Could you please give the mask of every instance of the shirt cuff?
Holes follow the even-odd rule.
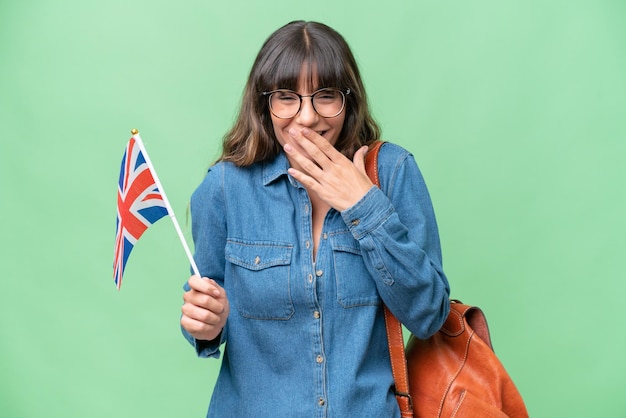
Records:
[[[388,197],[376,186],[372,186],[368,192],[356,203],[351,207],[341,212],[342,217],[355,239],[359,240],[366,235],[380,226],[393,213],[394,209]]]
[[[220,358],[220,347],[226,340],[226,333],[224,329],[215,339],[209,341],[203,340],[199,340],[191,336],[185,329],[181,327],[183,333],[188,342],[193,346],[195,350],[198,357],[203,358]]]

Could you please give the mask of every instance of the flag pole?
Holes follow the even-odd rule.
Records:
[[[182,244],[195,275],[200,276],[198,268],[193,257],[184,237],[173,210],[162,186],[152,163],[140,137],[138,129],[132,129],[131,134],[139,146],[142,152],[156,184],[165,204],[167,212],[173,223],[179,238]]]

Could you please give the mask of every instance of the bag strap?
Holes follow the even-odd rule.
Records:
[[[400,408],[402,418],[413,418],[412,400],[410,395],[409,388],[408,374],[402,330],[402,326],[399,320],[384,305],[384,314],[390,355],[392,371],[395,383],[395,388],[394,390],[398,404]],[[367,173],[370,179],[376,186],[380,188],[380,182],[378,174],[378,154],[384,141],[377,141],[369,147],[369,151],[367,155],[365,164]]]

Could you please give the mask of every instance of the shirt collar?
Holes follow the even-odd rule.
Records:
[[[290,165],[288,160],[284,152],[280,152],[274,159],[267,161],[263,163],[263,185],[266,186],[270,184],[277,179],[283,175],[287,175],[290,181],[293,185],[293,179],[289,176],[287,171]]]

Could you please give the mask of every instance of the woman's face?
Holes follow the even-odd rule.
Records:
[[[292,128],[299,132],[305,127],[319,134],[332,144],[335,145],[340,134],[344,123],[346,110],[345,109],[337,116],[330,118],[325,118],[319,115],[313,107],[310,97],[303,97],[300,111],[293,117],[289,119],[282,119],[277,117],[270,113],[275,135],[279,143],[283,146],[287,143],[292,144],[297,150],[306,155],[306,154],[298,144],[294,142],[289,133]],[[303,95],[310,95],[317,89],[330,86],[320,86],[311,91],[305,85],[307,84],[301,81],[305,79],[306,74],[303,69],[296,93]]]

